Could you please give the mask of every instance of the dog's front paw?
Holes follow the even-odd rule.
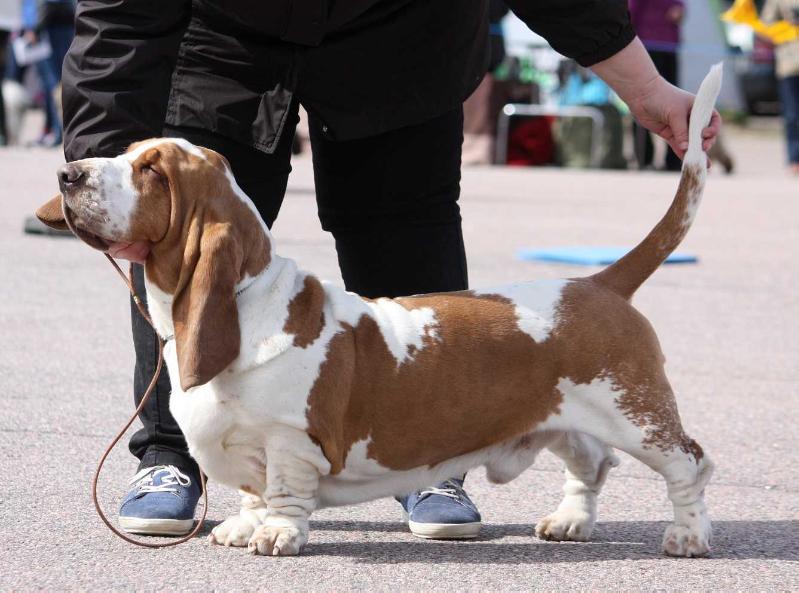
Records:
[[[538,522],[535,528],[536,535],[539,539],[554,541],[589,541],[594,527],[594,518],[587,512],[575,509],[559,509]]]
[[[250,539],[248,545],[248,549],[252,554],[271,556],[287,556],[298,555],[308,539],[308,531],[306,527],[289,520],[269,517],[264,524],[257,528]]]
[[[683,525],[672,524],[666,529],[663,539],[662,548],[664,553],[671,556],[686,557],[699,557],[707,555],[710,551],[710,528],[702,528],[698,529]]]
[[[242,547],[246,546],[250,540],[258,526],[262,524],[263,518],[253,511],[242,509],[242,513],[230,517],[213,529],[207,539],[212,543],[227,546]]]
[[[225,520],[214,528],[208,536],[208,540],[213,544],[219,544],[225,546],[243,547],[247,545],[258,524],[254,525],[248,521],[243,520],[239,515],[233,515]]]

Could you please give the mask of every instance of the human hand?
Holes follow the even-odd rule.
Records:
[[[593,71],[607,82],[629,107],[633,115],[641,125],[665,139],[679,157],[683,158],[688,146],[688,126],[689,116],[694,99],[694,95],[681,90],[667,82],[658,72],[640,40],[637,38],[626,47],[609,58],[592,66]],[[721,127],[721,116],[714,110],[710,123],[702,132],[703,142],[703,150],[707,150],[713,145]]]
[[[641,125],[666,140],[678,157],[683,158],[688,147],[688,125],[690,112],[695,96],[672,85],[661,77],[657,76],[626,100],[633,115]],[[703,143],[702,147],[705,152],[713,145],[720,131],[722,122],[719,113],[714,110],[710,123],[702,132]]]

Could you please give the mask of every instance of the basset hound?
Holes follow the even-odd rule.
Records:
[[[589,540],[596,520],[596,500],[610,468],[618,464],[613,448],[625,451],[664,476],[676,517],[663,536],[663,551],[672,556],[699,556],[708,553],[711,528],[702,495],[714,467],[702,448],[683,431],[656,335],[647,320],[629,303],[632,295],[685,237],[700,200],[707,172],[700,134],[710,118],[722,75],[717,66],[701,86],[690,123],[690,143],[676,196],[665,216],[639,245],[618,262],[590,277],[514,284],[491,289],[369,300],[324,282],[277,254],[272,235],[236,182],[223,156],[180,139],[157,139],[136,143],[117,158],[94,158],[69,163],[59,170],[61,194],[38,210],[42,221],[70,229],[91,247],[145,263],[147,299],[157,331],[166,340],[165,357],[173,385],[171,408],[199,465],[210,478],[242,491],[242,510],[216,527],[209,539],[265,555],[297,555],[309,538],[309,515],[320,506],[349,504],[408,492],[483,465],[491,482],[506,483],[527,469],[545,446],[565,461],[565,496],[557,509],[536,524],[535,534],[547,540]]]

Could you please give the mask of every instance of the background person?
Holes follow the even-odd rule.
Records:
[[[49,57],[36,62],[35,66],[43,88],[46,118],[44,130],[37,143],[43,146],[56,146],[62,143],[62,118],[55,95],[61,82],[63,62],[74,35],[75,6],[72,0],[23,0],[24,36],[29,43],[33,44],[44,38],[49,43],[52,51]]]
[[[789,169],[792,174],[799,175],[799,39],[779,44],[775,48],[776,70],[782,107]],[[799,0],[766,0],[762,12],[762,20],[767,23],[784,20],[799,27]]]
[[[679,73],[678,51],[680,40],[680,26],[685,13],[683,0],[629,0],[630,15],[634,28],[647,50],[659,73],[669,82],[677,85]],[[645,168],[653,165],[654,149],[652,139],[646,129],[635,122],[633,123],[634,149],[639,168]],[[681,167],[681,160],[670,147],[668,147],[664,167],[667,171],[679,171]]]
[[[160,135],[180,136],[223,153],[230,162],[238,183],[252,199],[268,226],[274,224],[285,192],[298,106],[301,102],[308,112],[318,210],[323,229],[333,233],[345,288],[370,298],[467,289],[467,270],[458,203],[463,128],[462,103],[482,80],[488,56],[488,21],[486,0],[340,0],[336,2],[225,0],[83,0],[78,4],[76,37],[64,65],[64,99],[67,160],[120,154],[133,141]],[[681,155],[687,147],[687,119],[693,96],[670,85],[659,76],[631,27],[625,0],[513,0],[508,6],[560,52],[595,70],[611,85],[643,124],[668,140]],[[198,497],[196,465],[168,408],[170,385],[166,370],[140,417],[144,427],[131,438],[130,447],[141,465],[119,513],[152,534],[188,532]],[[458,478],[401,499],[415,533],[435,537],[474,536],[481,519]],[[156,366],[156,336],[133,307],[133,329],[136,352],[135,393],[141,395]],[[144,294],[142,266],[133,275],[139,294]],[[719,125],[718,116],[706,134],[709,144]]]
[[[2,90],[2,82],[5,77],[5,66],[7,59],[7,53],[8,43],[11,32],[18,30],[21,24],[21,13],[19,0],[0,0],[0,146],[4,146],[8,140],[8,134],[6,126],[5,103]]]

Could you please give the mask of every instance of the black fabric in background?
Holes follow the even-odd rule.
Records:
[[[81,0],[77,6],[76,37],[64,64],[65,155],[68,160],[120,154],[131,142],[160,135],[169,107],[169,125],[201,127],[267,152],[273,150],[290,100],[296,98],[324,123],[329,139],[352,140],[418,124],[456,108],[476,87],[488,65],[488,0],[269,0],[195,0]],[[634,39],[625,0],[508,0],[507,4],[535,31],[545,37],[557,50],[587,66],[611,56]],[[203,51],[216,48],[215,58],[205,62]],[[170,88],[180,93],[169,102]]]

